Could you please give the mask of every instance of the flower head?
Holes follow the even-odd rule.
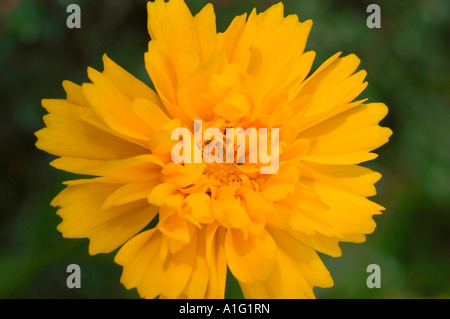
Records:
[[[156,93],[104,55],[104,72],[88,69],[89,83],[79,85],[65,81],[66,100],[46,99],[41,102],[48,113],[44,118],[46,127],[37,133],[37,147],[59,157],[50,164],[59,169],[92,177],[66,182],[67,186],[52,202],[62,219],[57,229],[67,238],[90,238],[89,253],[110,253],[120,247],[114,261],[123,266],[121,281],[128,289],[136,288],[142,297],[191,298],[224,298],[227,267],[239,282],[246,298],[314,298],[313,286],[330,287],[334,282],[316,252],[340,257],[339,242],[361,242],[376,228],[372,216],[384,209],[366,198],[375,195],[374,183],[380,179],[381,174],[358,165],[378,156],[371,151],[387,142],[392,131],[377,124],[388,113],[385,104],[355,100],[366,87],[365,71],[357,71],[359,60],[355,55],[333,55],[308,77],[315,54],[304,50],[312,21],[299,22],[297,15],[284,16],[281,2],[260,14],[255,11],[235,18],[225,32],[217,34],[213,6],[209,4],[193,17],[183,0],[148,2],[148,28],[151,39],[145,58],[146,69],[155,87]],[[222,160],[211,162],[174,162],[171,152],[179,141],[171,135],[178,128],[185,128],[194,136],[211,128],[223,133],[230,128],[277,130],[277,134],[266,133],[270,153],[275,151],[272,141],[276,140],[278,166],[273,174],[261,174],[262,160],[249,161],[252,155],[249,147],[232,149],[230,158],[242,161],[226,162],[216,147],[211,154]],[[199,139],[183,150],[211,151],[212,140]],[[195,132],[195,120],[203,124]],[[225,139],[215,138],[215,142],[225,143]],[[144,230],[151,222],[155,227]]]

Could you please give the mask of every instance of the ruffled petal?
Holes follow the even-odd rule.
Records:
[[[299,137],[308,139],[310,143],[309,153],[304,158],[305,161],[326,164],[358,164],[373,159],[377,155],[370,152],[379,147],[387,142],[392,133],[390,129],[378,125],[379,121],[385,117],[387,113],[387,107],[381,103],[371,103],[347,111],[308,130],[301,133]]]
[[[240,282],[249,283],[257,281],[263,281],[267,279],[273,271],[275,267],[277,250],[276,244],[269,233],[265,232],[258,234],[250,234],[246,239],[241,230],[228,229],[225,241],[225,251],[228,265],[232,273]]]
[[[284,231],[272,229],[270,229],[270,233],[277,246],[276,263],[275,269],[267,280],[254,283],[240,283],[245,297],[250,299],[269,298],[287,299],[308,298],[315,298],[313,290],[313,286],[326,287],[330,287],[334,284],[332,278],[315,251],[307,247]]]
[[[105,201],[108,197],[120,188],[124,184],[98,182],[94,183],[87,182],[69,186],[65,189],[52,201],[52,205],[60,207],[57,214],[62,217],[62,222],[58,226],[58,230],[67,238],[89,238],[90,242],[89,247],[90,254],[107,253],[112,251],[121,245],[141,230],[156,216],[157,208],[148,204],[146,200],[138,200],[125,204],[109,207],[102,209]]]
[[[123,266],[123,273],[120,281],[129,289],[137,287],[139,294],[145,298],[153,298],[160,296],[163,298],[176,298],[181,295],[191,277],[194,265],[196,252],[196,237],[187,245],[175,253],[171,253],[163,252],[164,259],[160,258],[161,254],[161,250],[168,249],[163,245],[164,237],[157,229],[152,229],[136,236],[127,242],[119,251],[115,258],[115,262]]]

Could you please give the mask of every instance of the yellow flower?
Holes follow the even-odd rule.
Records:
[[[316,252],[340,257],[339,242],[362,242],[376,227],[372,217],[384,208],[366,198],[375,195],[374,183],[380,179],[381,174],[358,165],[378,156],[371,151],[387,142],[392,131],[377,124],[388,113],[385,104],[355,100],[366,86],[365,71],[356,72],[360,60],[354,55],[333,55],[308,77],[315,53],[304,51],[312,21],[300,22],[296,15],[284,16],[281,2],[259,15],[256,11],[236,17],[224,33],[217,33],[213,6],[209,3],[194,18],[182,0],[148,2],[148,28],[151,38],[145,58],[145,64],[157,93],[104,56],[104,72],[87,69],[91,82],[80,86],[68,81],[63,82],[67,99],[44,99],[42,103],[48,113],[44,118],[46,127],[37,132],[37,147],[59,157],[50,164],[60,170],[94,177],[66,182],[67,186],[52,202],[62,219],[58,229],[66,238],[90,238],[89,254],[108,253],[120,248],[114,260],[124,268],[121,281],[127,289],[136,288],[143,298],[224,298],[227,266],[239,283],[246,298],[314,298],[313,286],[330,287],[334,282]],[[261,163],[173,163],[171,150],[178,141],[171,139],[171,133],[178,127],[189,128],[193,135],[194,119],[203,121],[202,131],[208,128],[275,128],[279,128],[279,168],[275,174],[260,174]]]

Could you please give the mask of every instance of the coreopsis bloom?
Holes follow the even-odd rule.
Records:
[[[317,252],[340,257],[339,242],[362,242],[375,228],[374,216],[384,208],[366,198],[376,194],[374,184],[382,175],[358,164],[377,157],[372,151],[387,142],[392,131],[377,124],[388,113],[385,104],[355,100],[366,87],[365,71],[357,71],[359,60],[353,53],[343,57],[338,52],[308,76],[316,53],[304,51],[312,21],[299,22],[297,15],[284,16],[282,3],[276,4],[263,13],[252,12],[235,18],[225,32],[217,34],[213,6],[209,3],[194,17],[182,0],[148,2],[148,28],[151,38],[145,58],[145,66],[155,87],[156,93],[104,55],[104,72],[88,69],[89,82],[80,85],[64,81],[67,99],[44,99],[42,103],[48,113],[44,118],[46,127],[37,132],[37,147],[58,157],[50,164],[58,169],[91,177],[66,182],[67,186],[52,202],[62,219],[57,229],[67,238],[89,238],[89,254],[108,253],[120,248],[114,261],[123,266],[121,281],[127,289],[136,288],[141,296],[147,298],[224,298],[227,267],[238,281],[246,298],[314,298],[313,286],[330,287],[333,281]],[[223,132],[228,128],[278,128],[279,164],[273,174],[261,174],[262,162],[174,163],[171,152],[178,141],[171,135],[177,127],[187,128],[194,136],[194,121],[202,121],[201,132],[213,127]],[[209,144],[202,140],[197,146],[203,151]]]

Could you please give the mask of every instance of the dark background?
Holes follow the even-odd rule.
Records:
[[[450,21],[450,4],[447,0],[378,1],[286,0],[285,14],[298,14],[301,21],[312,19],[314,23],[306,49],[318,52],[313,70],[335,52],[354,53],[362,59],[361,68],[367,69],[369,86],[362,95],[372,102],[386,102],[390,112],[382,124],[395,131],[390,142],[377,151],[381,156],[367,165],[384,174],[377,186],[378,195],[372,199],[386,207],[385,214],[374,217],[379,227],[363,244],[342,244],[343,255],[340,259],[322,256],[336,283],[332,289],[315,289],[318,298],[450,298]],[[146,2],[142,0],[64,1],[0,0],[0,298],[138,298],[135,290],[127,291],[119,282],[121,267],[113,263],[114,253],[88,256],[88,239],[63,239],[55,226],[61,221],[49,203],[62,187],[61,182],[74,177],[48,166],[53,157],[36,149],[34,132],[43,127],[42,116],[46,113],[40,105],[41,98],[65,98],[61,82],[66,79],[79,83],[87,80],[86,71],[87,65],[102,70],[101,60],[103,53],[146,83],[151,84],[144,68],[143,55],[148,44]],[[255,6],[260,12],[278,1],[252,0],[213,0],[219,31],[223,31],[235,15],[250,11]],[[81,289],[68,289],[66,285],[66,267],[73,262],[81,267]],[[71,2],[81,6],[81,29],[68,29],[66,8]],[[381,29],[368,29],[366,8],[372,2],[381,6]],[[366,287],[367,266],[374,263],[381,267],[381,289],[370,289]],[[236,282],[230,278],[226,297],[237,298],[242,296]],[[197,13],[207,2],[202,0],[186,0],[192,12]]]

